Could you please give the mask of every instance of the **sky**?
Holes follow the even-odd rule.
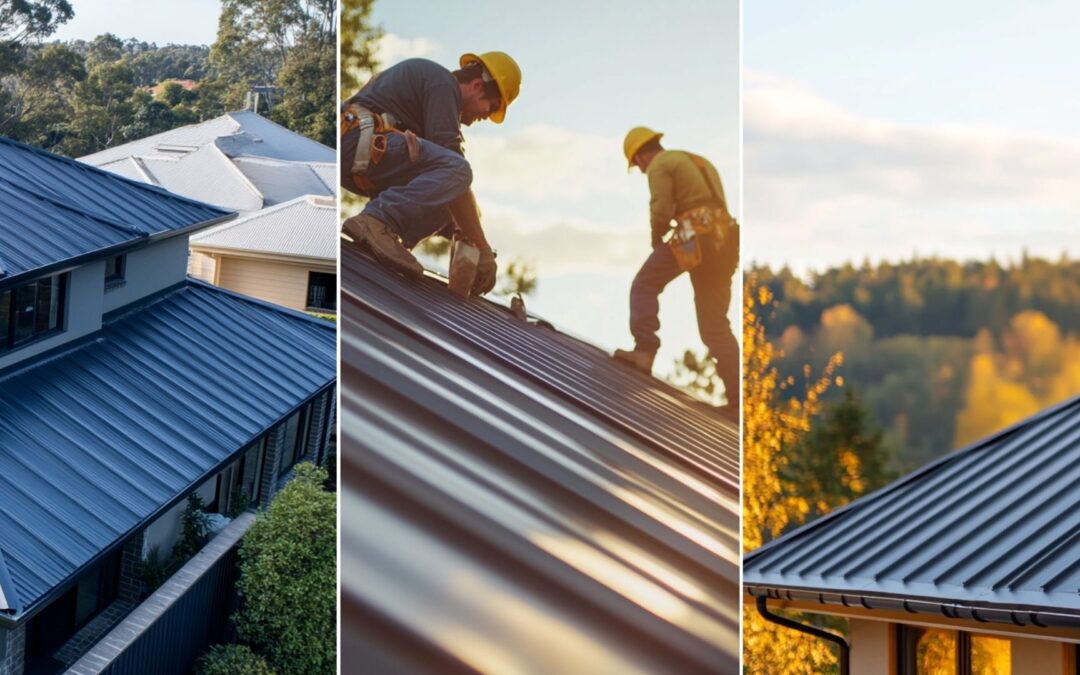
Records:
[[[132,38],[162,46],[171,43],[209,45],[214,42],[221,5],[220,0],[185,0],[181,2],[162,0],[70,0],[74,13],[72,20],[62,26],[50,39],[67,40],[81,39],[90,40],[106,32],[112,33],[123,39]]]
[[[837,1],[812,3],[777,0],[744,4],[744,105],[745,259],[778,266],[787,264],[800,273],[848,261],[909,259],[915,254],[1017,261],[1024,252],[1056,258],[1064,252],[1080,256],[1077,233],[1080,220],[1080,89],[1076,85],[1080,51],[1074,28],[1080,24],[1080,4],[1055,0],[1037,3],[916,1],[907,3]]]
[[[526,306],[561,328],[607,349],[633,346],[628,327],[628,296],[631,279],[649,253],[648,188],[644,175],[627,172],[621,141],[628,129],[642,124],[664,132],[665,147],[695,151],[712,160],[720,172],[732,212],[740,213],[738,0],[683,0],[667,3],[602,0],[594,2],[477,2],[439,5],[411,0],[376,0],[372,18],[386,33],[378,51],[384,67],[409,56],[424,56],[454,69],[462,52],[500,50],[512,55],[524,71],[521,92],[500,126],[484,121],[465,129],[466,153],[474,169],[474,188],[483,216],[484,229],[503,263],[520,257],[535,265],[540,285]],[[684,349],[705,350],[698,337],[690,281],[684,274],[661,296],[661,350],[657,358],[657,372],[667,372]],[[739,336],[740,303],[736,301],[729,314]]]

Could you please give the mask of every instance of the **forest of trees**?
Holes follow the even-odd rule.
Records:
[[[250,91],[260,91],[260,113],[295,131],[330,146],[336,145],[336,10],[334,0],[223,0],[214,45],[158,45],[105,33],[91,41],[47,41],[48,37],[74,14],[67,0],[35,0],[23,3],[3,3],[0,18],[0,135],[74,157],[244,108]],[[375,33],[362,24],[357,27],[357,40],[373,40]],[[189,91],[174,80],[193,80],[197,86]],[[155,95],[150,88],[166,82]]]
[[[1065,258],[1055,261],[1025,256],[1019,262],[1004,265],[994,261],[965,263],[929,258],[905,262],[832,268],[801,279],[786,269],[775,272],[765,266],[752,269],[747,274],[776,298],[775,308],[761,318],[767,335],[783,353],[775,359],[780,375],[793,381],[792,391],[799,391],[805,365],[820,369],[835,352],[843,353],[844,364],[839,372],[870,413],[870,422],[882,426],[889,469],[903,473],[1080,391],[1080,263]],[[841,396],[838,390],[828,400]]]

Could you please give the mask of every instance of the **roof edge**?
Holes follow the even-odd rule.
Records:
[[[1016,626],[1047,628],[1051,627],[1080,628],[1080,610],[1062,607],[1026,605],[1005,605],[1000,603],[917,596],[905,596],[855,591],[845,592],[747,582],[744,586],[745,595],[754,598],[764,595],[772,599],[795,601],[806,601],[826,607],[831,606],[853,607],[867,610],[898,611],[911,614],[931,614],[951,619],[971,620],[983,623],[998,623]]]
[[[1051,406],[968,445],[952,451],[881,488],[863,496],[823,516],[762,545],[758,548],[744,555],[743,560],[744,568],[777,547],[811,534],[818,529],[859,509],[871,502],[904,488],[945,465],[959,460],[1022,431],[1056,413],[1080,402],[1080,395],[1076,395]]]

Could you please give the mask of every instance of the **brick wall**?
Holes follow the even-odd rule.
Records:
[[[12,629],[0,629],[0,675],[22,675],[24,671],[25,653],[25,624]]]
[[[141,571],[142,553],[144,546],[145,530],[132,537],[124,544],[121,552],[120,571],[117,600],[132,603],[138,602],[141,596],[142,576]]]

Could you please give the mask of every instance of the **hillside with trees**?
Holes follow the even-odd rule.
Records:
[[[993,260],[967,263],[930,258],[902,262],[832,268],[800,278],[787,269],[754,268],[747,273],[777,300],[773,310],[761,319],[767,335],[782,353],[775,361],[778,372],[797,392],[805,379],[804,367],[820,368],[837,352],[843,353],[844,365],[839,371],[848,388],[856,390],[873,423],[883,428],[890,470],[905,472],[1080,391],[1080,263],[1065,258],[1055,261],[1025,256],[1018,262],[1004,265]],[[842,394],[835,390],[826,401],[837,400]]]
[[[66,0],[40,0],[12,4],[0,17],[0,135],[66,155],[77,157],[173,128],[219,116],[225,112],[250,108],[293,130],[329,146],[336,145],[336,68],[337,18],[333,0],[310,2],[267,0],[223,0],[214,45],[159,45],[106,33],[92,40],[48,41],[48,37],[74,14]],[[362,22],[354,30],[359,41],[372,41],[377,34]]]

